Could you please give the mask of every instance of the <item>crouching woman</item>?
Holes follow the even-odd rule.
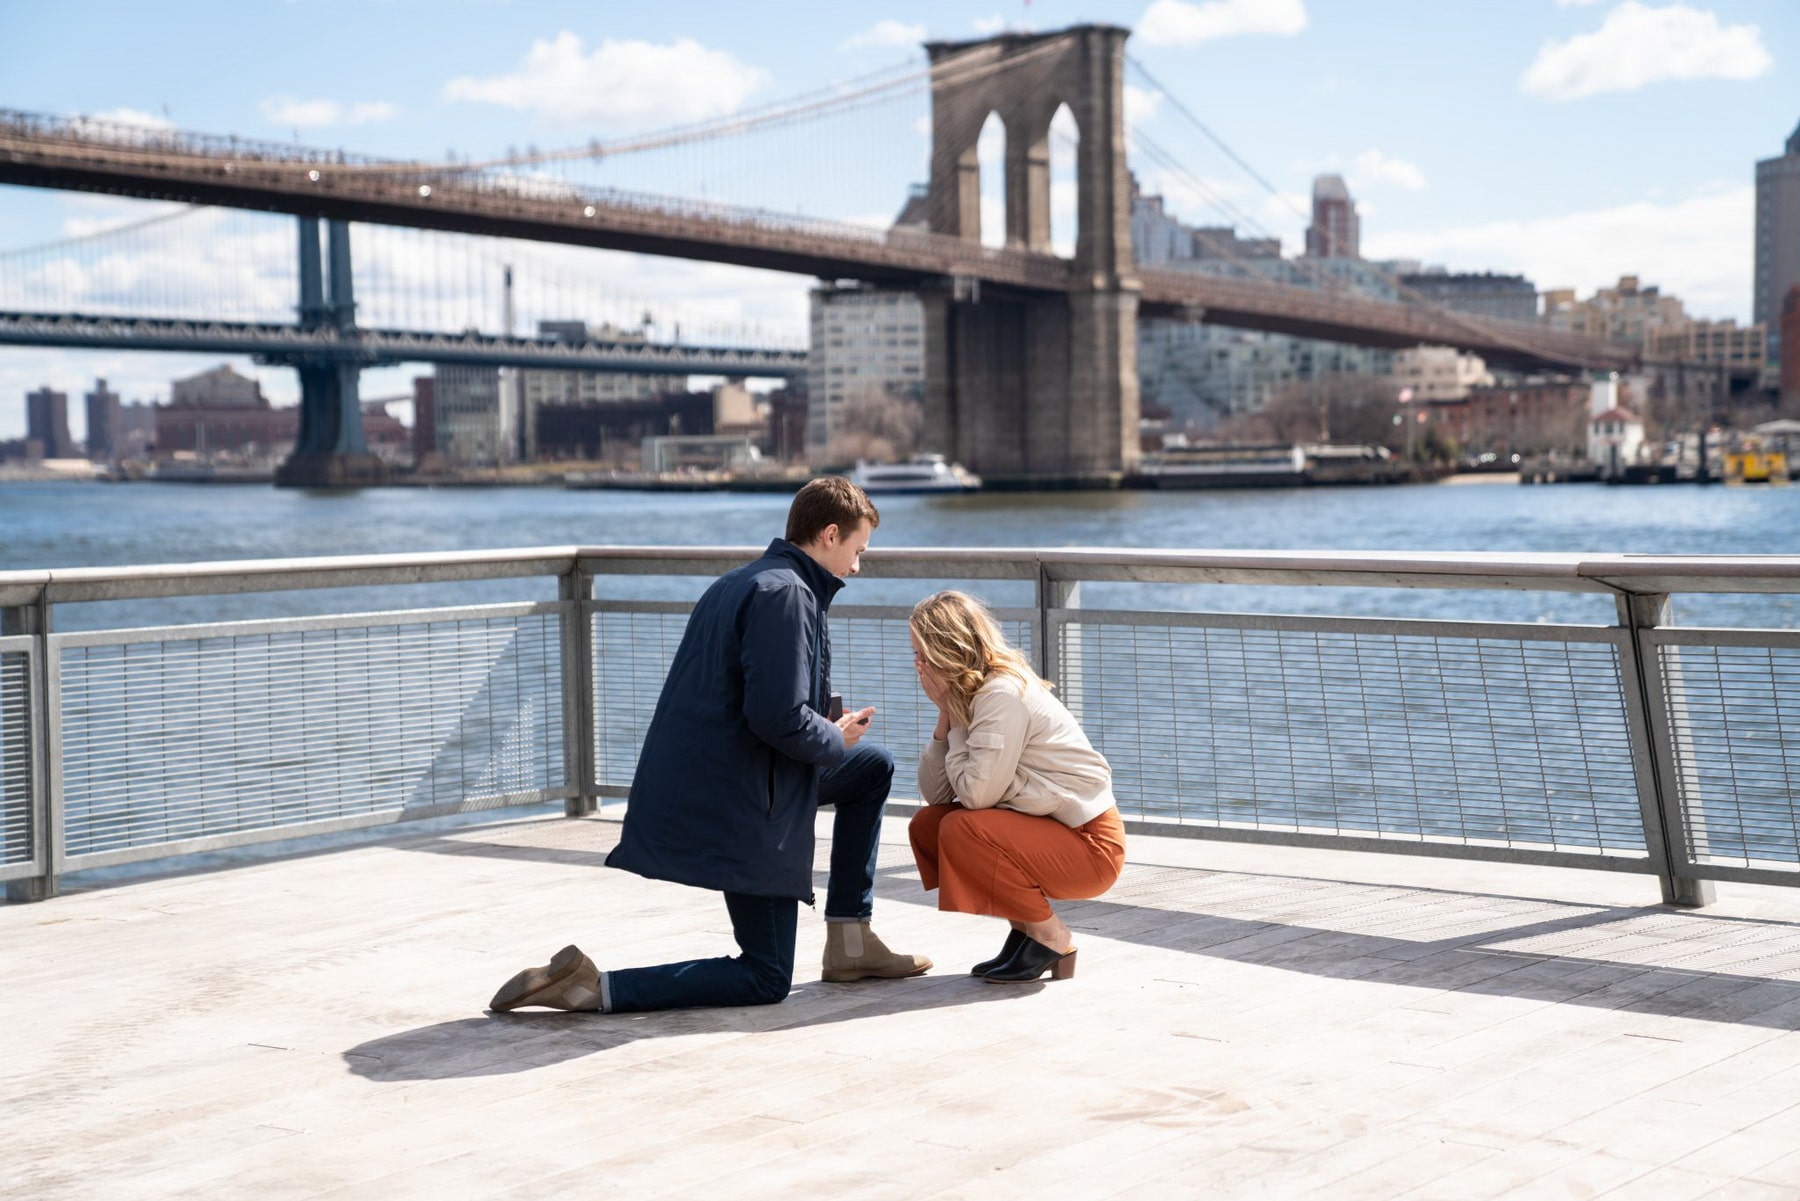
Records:
[[[1124,829],[1112,795],[1110,766],[1019,651],[1008,646],[996,622],[980,602],[958,591],[943,591],[920,602],[909,617],[915,666],[923,692],[939,708],[935,733],[921,754],[917,778],[925,805],[910,822],[911,842],[925,889],[938,891],[940,910],[1000,916],[1012,926],[998,955],[972,968],[972,973],[997,984],[1072,977],[1077,953],[1068,926],[1053,912],[1050,899],[1089,899],[1103,894],[1118,880],[1125,858]]]

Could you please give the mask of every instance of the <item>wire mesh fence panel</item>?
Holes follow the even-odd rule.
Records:
[[[608,602],[594,617],[596,778],[600,786],[628,787],[670,663],[685,629],[689,606],[663,602]],[[937,712],[919,691],[904,608],[848,608],[831,617],[831,686],[851,709],[872,706],[878,710],[869,737],[890,749],[897,764],[891,795],[897,798],[917,798],[916,767],[919,752],[934,730]],[[1000,624],[1010,643],[1030,655],[1032,622],[1022,617],[1003,617]]]
[[[1699,864],[1727,864],[1748,867],[1800,869],[1800,647],[1676,645],[1665,648],[1662,656],[1670,750],[1675,762],[1673,790],[1690,854]]]
[[[22,651],[0,652],[0,866],[31,862],[34,858],[35,832],[31,800],[33,762],[30,693],[30,658]]]
[[[563,793],[560,633],[556,605],[524,605],[396,615],[359,625],[356,619],[319,619],[155,632],[153,637],[69,635],[59,639],[66,847],[69,857],[318,822],[438,811]]]
[[[616,607],[602,607],[593,614],[595,779],[601,787],[626,788],[631,784],[643,740],[676,649],[685,630],[689,605],[643,601],[643,608],[626,608],[633,602],[612,602]]]
[[[1323,628],[1292,621],[1279,628],[1109,621],[1103,612],[1058,619],[1068,703],[1097,747],[1110,758],[1121,808],[1139,816],[1194,824],[1588,853],[1643,855],[1646,848],[1618,651],[1610,641],[1438,636]]]

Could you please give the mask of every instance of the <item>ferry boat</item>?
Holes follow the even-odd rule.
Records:
[[[963,493],[977,491],[981,486],[981,478],[958,464],[950,464],[942,454],[918,454],[902,464],[877,464],[859,460],[849,478],[869,494],[940,493]]]
[[[1303,447],[1296,444],[1235,444],[1231,445],[1172,447],[1145,457],[1140,469],[1143,476],[1155,488],[1172,488],[1298,486],[1307,483],[1307,456]]]

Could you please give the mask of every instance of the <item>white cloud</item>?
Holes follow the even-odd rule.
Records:
[[[1028,21],[1012,19],[999,15],[973,18],[972,25],[976,32],[983,36],[993,36],[1003,33],[1031,33],[1035,31],[1035,25]]]
[[[615,130],[675,124],[733,113],[770,78],[763,70],[746,65],[727,52],[712,50],[686,37],[661,46],[640,40],[605,39],[590,53],[579,35],[565,31],[553,38],[535,40],[517,72],[483,78],[461,77],[450,80],[443,91],[446,99],[490,104],[537,112],[560,122],[592,122]]]
[[[1366,238],[1362,249],[1369,258],[1413,258],[1446,263],[1456,269],[1522,271],[1542,289],[1574,286],[1585,295],[1597,287],[1613,285],[1621,275],[1632,274],[1681,298],[1691,314],[1715,318],[1748,319],[1752,284],[1749,249],[1753,243],[1754,189],[1749,186],[1733,186],[1666,204],[1639,202],[1601,210],[1432,231],[1380,233]]]
[[[1154,118],[1160,109],[1164,97],[1161,92],[1153,92],[1128,83],[1124,85],[1123,94],[1124,120],[1128,126],[1144,123]]]
[[[926,26],[922,24],[906,24],[896,20],[886,19],[840,43],[839,49],[900,46],[914,47],[926,38]]]
[[[1547,40],[1521,78],[1520,87],[1527,94],[1563,101],[1606,92],[1630,91],[1658,81],[1712,78],[1743,80],[1766,74],[1773,62],[1756,25],[1721,26],[1717,14],[1678,3],[1655,9],[1633,0],[1626,0],[1607,14],[1599,30],[1562,41]]]
[[[283,95],[264,100],[259,107],[265,118],[275,125],[298,128],[315,128],[339,125],[353,125],[379,122],[391,119],[399,110],[388,102],[366,102],[347,104],[325,99],[303,100]]]
[[[174,128],[173,122],[164,117],[128,107],[120,107],[92,114],[92,120],[100,122],[136,126],[154,130],[169,130]]]
[[[1308,20],[1302,0],[1154,0],[1139,21],[1135,32],[1144,44],[1159,46],[1192,46],[1211,39],[1248,34],[1296,35],[1306,29]]]
[[[1395,186],[1407,191],[1421,191],[1428,185],[1421,169],[1411,162],[1391,157],[1376,149],[1369,149],[1358,155],[1350,172],[1350,181],[1354,189],[1365,189],[1389,185]]]

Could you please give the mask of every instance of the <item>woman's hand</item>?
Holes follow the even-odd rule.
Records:
[[[938,718],[933,738],[940,741],[946,739],[951,723],[947,702],[948,691],[945,682],[929,669],[920,655],[915,652],[914,665],[922,691],[938,709]]]

